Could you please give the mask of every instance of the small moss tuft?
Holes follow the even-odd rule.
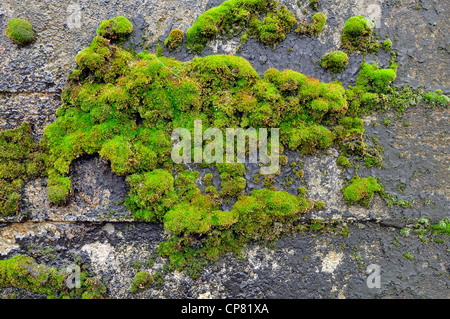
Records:
[[[165,39],[164,44],[169,50],[170,51],[172,51],[178,47],[182,42],[184,38],[184,35],[182,31],[178,29],[175,29],[170,32],[169,36]]]
[[[317,36],[321,33],[325,26],[327,20],[325,14],[321,12],[320,12],[313,14],[311,24],[308,25],[308,33],[311,35]]]
[[[141,271],[136,274],[134,278],[133,283],[130,289],[130,292],[134,294],[143,291],[147,289],[153,284],[154,280],[152,275],[146,271]]]
[[[349,205],[355,205],[357,202],[363,206],[368,206],[373,198],[375,192],[379,192],[382,191],[382,187],[374,178],[370,176],[366,178],[359,178],[356,174],[351,182],[352,182],[349,186],[343,189],[343,193],[346,200]]]
[[[392,41],[389,39],[385,39],[383,43],[383,49],[387,52],[391,49],[392,45]]]
[[[370,53],[374,53],[378,51],[380,44],[372,39],[373,26],[371,22],[363,16],[359,15],[350,18],[346,21],[343,32],[341,36],[341,43],[342,47],[345,51],[350,53],[358,51]]]
[[[122,16],[118,16],[111,19],[102,21],[96,31],[97,34],[105,38],[112,40],[117,40],[121,41],[125,40],[128,36],[133,30],[133,26],[131,22],[126,18]]]
[[[324,69],[328,69],[332,72],[337,73],[342,73],[343,71],[347,66],[349,62],[349,60],[347,54],[341,51],[334,51],[324,55],[321,59],[321,65]]]

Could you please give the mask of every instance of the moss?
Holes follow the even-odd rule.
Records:
[[[164,44],[169,50],[169,51],[173,51],[175,49],[179,46],[180,46],[184,38],[184,34],[181,30],[177,29],[175,29],[170,32],[169,36],[165,39]]]
[[[288,157],[285,155],[281,155],[279,161],[280,161],[280,165],[285,166],[288,164]]]
[[[341,45],[344,51],[351,53],[357,51],[365,53],[374,53],[378,52],[379,46],[380,44],[376,41],[372,39],[373,27],[372,23],[366,18],[363,16],[359,15],[350,18],[346,21],[343,32],[341,36]]]
[[[207,173],[206,175],[205,173],[204,180],[204,184],[208,186],[211,186],[212,184],[213,179],[213,175],[211,173]]]
[[[200,54],[203,50],[208,41],[214,38],[220,34],[228,35],[235,35],[241,33],[243,30],[248,29],[248,35],[260,39],[265,45],[274,45],[285,38],[290,29],[295,25],[296,21],[295,15],[283,6],[279,7],[278,3],[273,0],[256,0],[252,1],[236,0],[227,0],[217,7],[212,8],[201,15],[197,19],[190,29],[186,32],[187,42],[187,47],[193,51]],[[259,15],[265,15],[265,19],[259,20]]]
[[[153,276],[149,273],[145,271],[141,271],[136,274],[134,278],[133,283],[130,289],[130,292],[134,294],[147,289],[152,285],[154,281]]]
[[[222,190],[221,191],[221,195],[225,197],[238,197],[244,194],[245,192],[246,183],[246,179],[242,177],[234,177],[234,178],[227,180],[222,180],[221,186]]]
[[[325,204],[321,201],[316,202],[314,204],[314,208],[318,210],[323,210],[325,208]]]
[[[105,38],[112,40],[117,40],[121,41],[125,40],[128,36],[133,30],[133,26],[131,22],[126,18],[122,16],[118,16],[111,19],[102,21],[96,31],[97,34]]]
[[[450,219],[442,219],[439,223],[435,225],[431,225],[430,227],[434,233],[442,234],[446,235],[450,235]]]
[[[321,33],[325,26],[327,20],[325,14],[321,12],[320,12],[313,14],[311,24],[308,25],[308,30],[307,32],[311,35],[317,36]]]
[[[31,257],[24,255],[18,255],[10,259],[0,260],[0,288],[14,287],[24,289],[34,293],[45,294],[50,298],[68,297],[70,291],[66,285],[67,273],[61,270],[38,263]],[[75,293],[83,298],[103,298],[106,293],[106,287],[98,280],[94,278],[88,278],[84,272],[81,272],[81,288],[75,290]]]
[[[32,25],[28,21],[18,18],[9,20],[8,25],[6,29],[6,35],[15,42],[18,46],[24,46],[30,43],[34,40],[34,33]]]
[[[239,214],[239,219],[234,228],[235,231],[245,238],[254,240],[263,239],[267,240],[276,238],[277,234],[274,228],[275,223],[290,223],[299,218],[300,214],[309,210],[313,203],[307,199],[299,198],[282,191],[273,191],[266,189],[258,190],[254,189],[251,196],[244,196],[234,205],[233,210]]]
[[[269,12],[265,18],[261,21],[255,17],[250,21],[249,28],[249,35],[257,38],[263,43],[267,45],[275,45],[285,39],[287,35],[297,22],[295,15],[284,6],[281,6],[280,9],[273,12]]]
[[[174,179],[171,174],[166,171],[159,169],[142,174],[135,174],[127,177],[127,181],[130,186],[130,191],[128,196],[125,201],[125,205],[130,209],[133,215],[136,220],[151,221],[162,221],[164,216],[177,202],[178,198],[174,188]]]
[[[343,193],[346,200],[349,205],[354,205],[358,203],[364,206],[368,206],[373,198],[375,192],[379,192],[382,190],[382,186],[372,177],[370,176],[366,178],[360,178],[356,175],[351,181],[350,185],[343,189]]]
[[[313,10],[317,10],[320,6],[320,0],[309,0],[309,5]]]
[[[307,191],[306,187],[299,187],[298,190],[298,195],[300,198],[304,198],[306,195]]]
[[[156,56],[159,57],[163,57],[164,55],[162,46],[158,44],[156,44],[156,51],[157,49]]]
[[[383,43],[383,48],[386,52],[390,51],[390,50],[392,46],[392,41],[389,39],[385,39]]]
[[[347,169],[352,166],[352,163],[345,157],[346,156],[340,155],[337,160],[337,164],[342,167],[342,168]]]
[[[298,179],[299,179],[303,178],[304,174],[304,171],[302,170],[298,170],[294,172],[296,173],[295,174],[297,178]]]
[[[347,67],[349,60],[347,54],[341,51],[334,51],[324,55],[321,59],[321,65],[324,69],[328,69],[332,72],[337,73],[342,73],[345,68]]]
[[[19,212],[22,189],[25,181],[29,179],[44,175],[45,169],[45,155],[39,147],[32,134],[30,123],[24,122],[21,126],[15,129],[0,132],[0,215],[5,216],[15,215]]]
[[[296,33],[301,34],[307,34],[308,30],[308,24],[306,19],[304,18],[302,18],[299,22],[296,29],[295,30]]]

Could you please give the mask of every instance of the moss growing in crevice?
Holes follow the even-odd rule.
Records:
[[[384,188],[371,176],[364,178],[360,178],[356,171],[354,177],[350,181],[350,185],[343,189],[344,198],[350,206],[351,205],[359,204],[366,207],[369,205],[373,198],[375,192],[380,192]]]
[[[169,36],[165,39],[164,44],[169,50],[169,51],[173,51],[175,49],[180,46],[184,38],[184,34],[181,30],[177,29],[175,29],[170,32]]]
[[[316,12],[311,18],[311,22],[312,23],[308,24],[306,19],[302,18],[299,22],[295,30],[296,33],[301,34],[307,34],[311,36],[319,36],[323,29],[324,29],[326,22],[326,18],[325,14],[321,12]]]
[[[18,46],[24,46],[30,43],[34,40],[34,33],[32,25],[28,21],[19,18],[15,18],[10,20],[6,29],[6,35],[15,42]]]
[[[349,53],[357,52],[368,53],[375,53],[379,51],[380,43],[372,38],[373,28],[373,23],[363,16],[359,15],[350,18],[346,21],[343,32],[341,36],[341,46],[343,50]]]
[[[31,178],[35,178],[45,174],[45,156],[32,134],[31,127],[29,123],[24,122],[19,128],[0,132],[0,215],[5,216],[11,216],[19,212],[23,186],[25,181]]]
[[[134,294],[143,291],[147,289],[154,283],[154,279],[152,275],[149,273],[145,271],[141,271],[136,274],[134,278],[133,283],[130,289],[130,292]]]
[[[199,16],[194,24],[187,32],[187,47],[193,51],[200,54],[208,42],[221,34],[228,36],[237,35],[248,29],[248,35],[257,38],[266,45],[275,45],[279,42],[285,39],[286,35],[296,23],[295,15],[283,6],[280,7],[277,1],[271,0],[257,0],[253,1],[235,0],[229,0],[224,2],[219,6],[211,9]],[[260,15],[265,15],[265,19],[259,20]]]
[[[131,22],[126,18],[122,16],[118,16],[108,20],[103,20],[96,31],[98,35],[108,39],[113,40],[124,41],[133,30],[133,26]]]
[[[80,288],[76,288],[72,290],[69,289],[66,283],[68,276],[66,272],[42,264],[38,264],[33,258],[25,255],[18,255],[12,258],[4,260],[0,260],[0,288],[14,287],[24,289],[34,293],[46,294],[48,298],[61,298],[80,297],[84,299],[103,299],[106,293],[106,288],[98,279],[86,276],[85,272],[80,272]]]

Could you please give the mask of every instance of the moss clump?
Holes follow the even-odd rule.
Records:
[[[446,235],[450,235],[450,219],[442,219],[439,223],[435,225],[431,225],[430,227],[434,233],[437,233]]]
[[[343,189],[343,193],[346,200],[349,205],[354,205],[358,203],[364,206],[368,206],[373,198],[375,192],[378,192],[382,191],[382,187],[374,178],[370,176],[366,178],[361,178],[357,175],[351,180],[350,185]]]
[[[34,32],[31,24],[27,21],[19,18],[15,18],[10,20],[6,29],[6,35],[15,42],[18,46],[24,46],[30,43],[34,40]]]
[[[327,20],[325,14],[321,12],[320,12],[313,14],[311,24],[308,25],[308,34],[312,35],[317,36],[321,33],[325,26]]]
[[[346,156],[340,155],[337,160],[337,164],[342,167],[342,168],[347,169],[352,166],[352,163],[345,157]]]
[[[134,174],[127,177],[127,181],[130,186],[130,192],[125,201],[125,205],[133,212],[133,215],[136,220],[150,221],[157,222],[162,220],[167,211],[175,205],[178,199],[174,186],[174,179],[172,175],[166,171],[161,169],[157,169],[152,171],[141,174]]]
[[[391,49],[392,45],[392,41],[389,39],[385,39],[383,43],[383,49],[387,52]]]
[[[349,105],[349,109],[347,113],[352,116],[364,114],[368,114],[373,111],[388,109],[389,104],[396,104],[400,101],[395,96],[399,95],[391,85],[396,78],[396,69],[395,65],[386,69],[381,69],[377,66],[376,62],[369,64],[363,61],[361,65],[361,70],[357,79],[354,87],[349,86],[349,88],[346,92]],[[392,98],[388,97],[392,94]]]
[[[111,19],[102,21],[96,31],[98,35],[111,40],[117,40],[121,41],[125,40],[128,36],[133,30],[133,26],[131,22],[126,18],[122,16],[118,16]]]
[[[313,205],[311,201],[303,198],[299,198],[282,191],[273,191],[266,189],[254,190],[251,196],[244,196],[234,205],[233,210],[237,212],[239,216],[239,220],[235,225],[233,229],[247,240],[261,240],[259,239],[269,240],[274,239],[277,235],[276,229],[274,228],[276,223],[286,224],[291,223],[298,218],[300,214],[309,210]]]
[[[198,18],[191,28],[186,32],[187,42],[187,47],[196,53],[201,53],[208,41],[216,37],[221,33],[228,36],[240,34],[243,30],[248,29],[248,35],[260,39],[265,45],[274,45],[285,38],[290,29],[295,25],[296,21],[295,15],[283,6],[279,7],[278,1],[270,0],[256,0],[252,1],[238,0],[229,0],[222,3],[220,6],[212,8],[201,15]],[[263,20],[259,20],[260,15],[266,15]]]
[[[314,208],[317,210],[323,210],[325,208],[325,204],[321,201],[318,201],[314,203]]]
[[[373,26],[371,22],[363,16],[359,15],[350,18],[346,21],[343,32],[341,36],[341,45],[344,50],[349,53],[360,51],[364,53],[373,53],[378,52],[379,46],[380,44],[372,39]]]
[[[337,73],[342,73],[345,68],[347,67],[349,60],[347,54],[341,51],[334,51],[324,55],[321,59],[321,65],[324,69],[328,69],[332,72]]]
[[[38,263],[31,257],[24,255],[18,255],[12,258],[0,261],[0,287],[14,287],[24,289],[34,293],[45,294],[50,298],[68,298],[69,296],[80,295],[84,299],[103,298],[106,292],[106,288],[101,282],[94,278],[88,278],[84,272],[81,272],[81,287],[71,293],[66,284],[67,274],[61,270]]]
[[[5,216],[11,216],[19,212],[22,189],[25,181],[30,178],[34,178],[44,175],[45,169],[45,156],[32,135],[30,123],[25,122],[18,128],[0,132],[0,215]]]
[[[241,163],[225,163],[216,165],[221,175],[222,182],[221,183],[221,195],[224,197],[238,197],[244,194],[246,185],[246,179],[242,177],[245,173],[245,166]]]
[[[269,12],[265,18],[261,21],[253,16],[249,24],[249,35],[253,37],[257,38],[263,43],[267,45],[275,45],[285,39],[287,35],[297,22],[294,14],[283,6],[279,9],[273,12]]]
[[[133,283],[130,289],[130,292],[134,294],[143,291],[147,289],[153,284],[154,280],[153,276],[149,273],[145,271],[141,271],[136,274],[134,278]]]
[[[296,33],[301,34],[307,34],[308,30],[308,24],[306,19],[304,18],[302,18],[298,23],[297,28],[295,30]]]
[[[320,0],[309,0],[309,5],[313,10],[317,10],[320,6]]]
[[[206,175],[205,173],[204,180],[204,184],[208,186],[211,186],[212,184],[213,179],[213,175],[211,173],[207,173]]]
[[[169,50],[170,51],[172,51],[178,47],[182,42],[184,38],[184,34],[181,30],[177,29],[175,29],[170,32],[169,36],[165,39],[164,44]]]

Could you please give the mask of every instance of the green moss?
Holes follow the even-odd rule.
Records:
[[[363,16],[359,15],[350,18],[346,21],[343,32],[341,36],[341,45],[344,51],[351,53],[357,51],[365,53],[373,53],[378,52],[379,46],[380,44],[372,39],[373,26],[371,22]]]
[[[130,289],[131,294],[132,293],[136,293],[147,289],[152,285],[154,281],[153,276],[149,273],[145,271],[141,271],[136,274],[134,278],[133,283]]]
[[[181,30],[177,29],[175,29],[170,32],[169,36],[165,39],[164,43],[167,48],[171,51],[177,48],[182,42],[184,38],[184,34]]]
[[[97,34],[105,38],[112,40],[117,40],[121,41],[125,40],[128,36],[133,30],[133,26],[131,22],[126,18],[122,16],[118,16],[111,19],[102,21],[96,31]]]
[[[346,200],[349,205],[354,205],[358,203],[364,206],[368,206],[373,198],[375,192],[379,192],[382,190],[382,186],[372,177],[370,176],[366,178],[360,178],[356,175],[351,181],[350,185],[343,189],[343,193]]]
[[[349,60],[347,54],[341,51],[334,51],[324,55],[321,59],[321,65],[324,69],[328,69],[332,72],[337,73],[342,73],[345,68],[347,67]]]
[[[163,57],[164,55],[162,46],[158,44],[156,44],[156,50],[157,48],[156,56],[159,57]]]
[[[439,223],[435,225],[431,225],[430,227],[434,233],[442,234],[446,235],[450,235],[450,219],[442,219]]]
[[[308,30],[308,24],[306,19],[304,18],[302,18],[298,23],[297,28],[296,26],[295,32],[299,34],[307,34]]]
[[[307,32],[311,35],[317,36],[321,33],[325,26],[327,20],[325,14],[321,12],[320,12],[313,14],[311,24],[308,25],[308,30]]]
[[[196,21],[186,33],[187,41],[187,47],[196,53],[201,53],[208,42],[221,34],[229,36],[241,33],[243,30],[248,29],[248,35],[260,39],[265,45],[273,45],[285,39],[286,35],[295,24],[296,20],[295,15],[283,6],[279,7],[278,3],[273,0],[254,0],[250,1],[240,0],[229,0],[222,3],[220,6],[212,8],[198,17]],[[259,20],[259,15],[265,15],[265,19]]]
[[[309,199],[299,198],[282,191],[273,191],[266,189],[258,190],[254,189],[251,196],[244,196],[234,205],[233,210],[239,214],[239,219],[232,229],[248,240],[254,240],[263,239],[268,240],[273,239],[278,235],[274,227],[276,222],[281,224],[290,223],[299,218],[300,214],[308,211],[312,207],[312,203]]]
[[[164,170],[160,169],[158,169],[142,174],[135,174],[127,177],[127,181],[130,186],[130,192],[125,201],[125,205],[130,209],[133,215],[136,220],[151,221],[156,222],[161,221],[166,213],[177,203],[178,199],[174,186],[174,179],[171,174]]]
[[[390,50],[392,46],[392,41],[389,39],[385,39],[383,43],[383,48],[386,52],[390,51]]]
[[[30,123],[24,122],[21,126],[15,129],[0,132],[0,215],[5,216],[15,215],[19,212],[22,189],[25,181],[29,179],[44,175],[45,169],[45,156],[32,134]]]
[[[299,187],[298,190],[298,195],[300,198],[304,198],[306,195],[307,191],[306,187]]]
[[[320,0],[309,0],[309,5],[313,10],[317,10],[320,6]]]
[[[6,29],[6,35],[15,42],[18,46],[24,46],[30,43],[34,40],[34,32],[31,24],[27,20],[17,18],[9,20],[8,25]]]
[[[321,201],[316,202],[314,204],[314,208],[318,210],[323,210],[325,208],[325,204]]]
[[[348,169],[352,164],[345,156],[341,155],[340,155],[337,160],[337,164],[345,169]]]
[[[204,180],[204,184],[208,186],[211,186],[212,184],[213,179],[213,175],[210,173],[206,174],[205,173]]]
[[[18,255],[10,259],[0,260],[0,288],[14,287],[24,289],[34,293],[45,294],[50,298],[65,298],[69,296],[70,291],[66,285],[67,273],[61,270],[38,263],[31,257],[24,255]],[[106,287],[98,280],[94,278],[88,278],[84,272],[81,272],[81,288],[76,289],[75,293],[85,299],[104,298],[106,291]]]

